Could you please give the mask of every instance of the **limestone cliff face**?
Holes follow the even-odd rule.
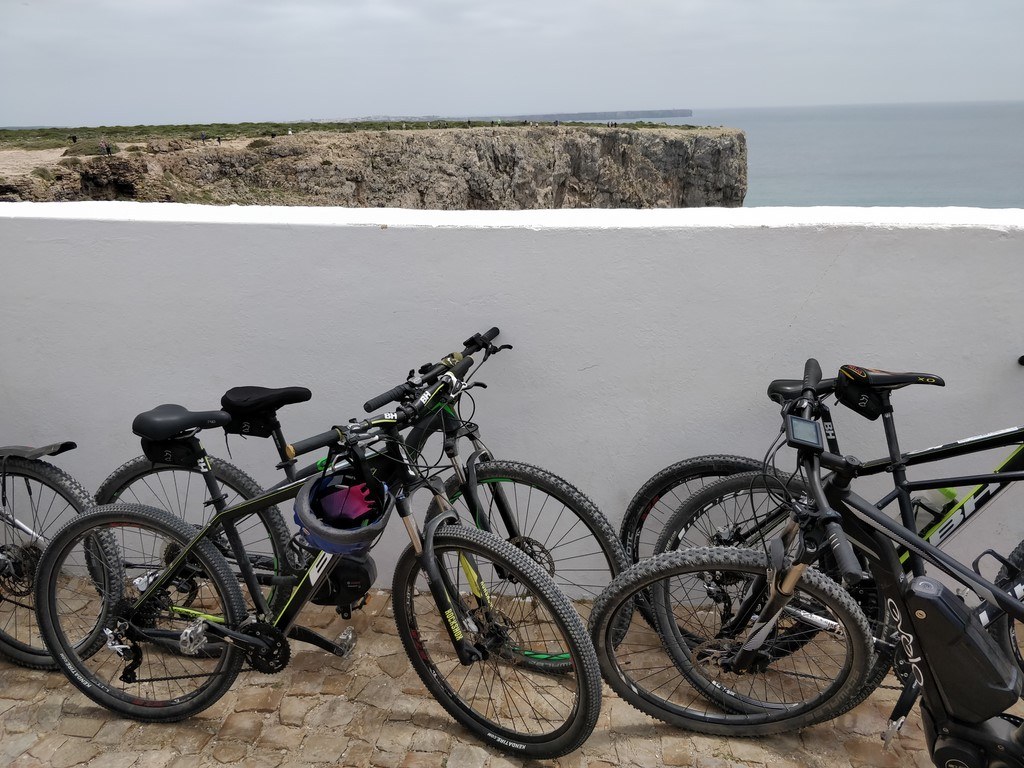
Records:
[[[312,134],[277,137],[264,146],[251,146],[248,140],[227,143],[151,142],[146,152],[93,158],[77,168],[61,168],[51,181],[37,176],[0,185],[0,199],[126,199],[187,202],[449,209],[626,208],[722,206],[741,206],[747,186],[745,137],[742,132],[726,129],[566,127],[540,126]]]

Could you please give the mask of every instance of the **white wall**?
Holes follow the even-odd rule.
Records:
[[[489,362],[478,377],[491,388],[476,392],[484,434],[497,456],[529,460],[564,476],[593,497],[615,524],[633,492],[651,473],[680,458],[713,451],[762,456],[778,430],[778,410],[763,395],[770,378],[800,376],[805,357],[817,356],[828,376],[842,363],[937,373],[947,379],[948,388],[912,387],[894,398],[903,447],[910,450],[1023,422],[1024,370],[1016,362],[1024,352],[1024,211],[961,209],[788,209],[478,212],[215,207],[120,203],[24,204],[0,205],[0,444],[37,444],[73,438],[81,448],[55,460],[93,490],[113,468],[140,451],[129,424],[136,413],[167,401],[198,409],[215,408],[224,389],[243,384],[308,386],[315,398],[281,412],[287,435],[296,440],[361,414],[362,401],[402,380],[408,369],[460,347],[469,334],[497,324],[515,349]],[[987,544],[1006,549],[1024,536],[1017,492],[961,545],[974,554]],[[880,427],[839,408],[837,423],[844,451],[868,458],[885,452]],[[232,440],[234,459],[267,485],[277,480],[270,442]],[[394,552],[404,534],[394,526],[384,552]],[[206,448],[225,456],[222,438],[210,436]],[[986,470],[995,456],[957,466]]]

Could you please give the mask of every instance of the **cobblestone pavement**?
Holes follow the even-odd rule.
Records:
[[[295,644],[291,666],[277,676],[244,672],[231,691],[214,706],[188,721],[168,725],[146,724],[125,720],[95,705],[68,684],[61,673],[26,670],[0,660],[0,764],[16,768],[90,766],[101,768],[188,768],[226,764],[267,768],[298,766],[376,766],[380,768],[500,768],[524,764],[484,745],[455,723],[427,693],[410,666],[395,632],[386,594],[377,594],[368,609],[347,623],[328,609],[307,614],[305,623],[332,637],[349,624],[355,625],[360,640],[352,659],[339,659],[302,644]],[[883,753],[879,737],[897,692],[882,689],[854,711],[833,722],[788,735],[755,740],[704,737],[677,730],[637,712],[606,688],[601,717],[595,732],[580,751],[556,761],[527,764],[601,768],[662,765],[719,768],[730,766],[808,766],[815,768],[930,766],[917,713],[911,716],[895,750]]]

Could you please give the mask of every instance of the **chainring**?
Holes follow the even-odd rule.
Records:
[[[272,674],[280,672],[287,666],[290,659],[290,646],[284,632],[269,623],[257,621],[240,628],[245,634],[258,638],[268,643],[270,647],[263,651],[247,651],[247,657],[251,667],[256,671],[267,674]]]

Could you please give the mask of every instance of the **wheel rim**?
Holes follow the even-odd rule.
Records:
[[[610,582],[617,568],[602,547],[597,536],[567,503],[548,491],[525,481],[503,477],[478,479],[478,493],[483,515],[492,533],[508,541],[522,551],[551,576],[556,585],[571,601],[584,620],[589,616],[593,602]],[[459,493],[451,499],[461,519],[472,520],[466,500]],[[505,504],[519,531],[519,536],[511,535],[500,512],[501,504]]]
[[[189,559],[189,570],[179,582],[157,595],[137,612],[131,609],[155,575],[160,574],[165,566],[163,554],[170,547],[180,547],[180,540],[141,521],[122,520],[115,524],[99,526],[81,532],[53,555],[48,597],[57,642],[79,681],[84,673],[101,692],[135,706],[160,707],[179,705],[199,697],[223,675],[233,673],[236,650],[210,644],[194,657],[180,651],[180,633],[202,615],[219,624],[227,621],[224,596],[198,559]],[[126,674],[136,679],[122,679]]]
[[[446,544],[436,546],[436,560],[455,588],[464,607],[477,620],[478,632],[468,635],[471,642],[488,650],[488,659],[464,667],[458,659],[419,566],[414,567],[401,597],[409,620],[415,653],[427,666],[433,679],[443,688],[448,700],[496,733],[525,742],[546,742],[568,729],[580,705],[575,665],[545,599],[518,579],[508,578],[509,566],[476,549]],[[498,613],[488,621],[480,621],[481,614],[459,561],[462,554],[470,555]]]
[[[5,524],[0,526],[0,637],[15,649],[28,654],[50,657],[43,643],[36,617],[33,587],[38,562],[45,542],[33,541],[32,537],[9,523],[12,518],[26,525],[46,540],[71,517],[78,514],[81,502],[72,500],[70,496],[33,477],[19,474],[8,466],[5,479],[6,503],[0,511]]]

